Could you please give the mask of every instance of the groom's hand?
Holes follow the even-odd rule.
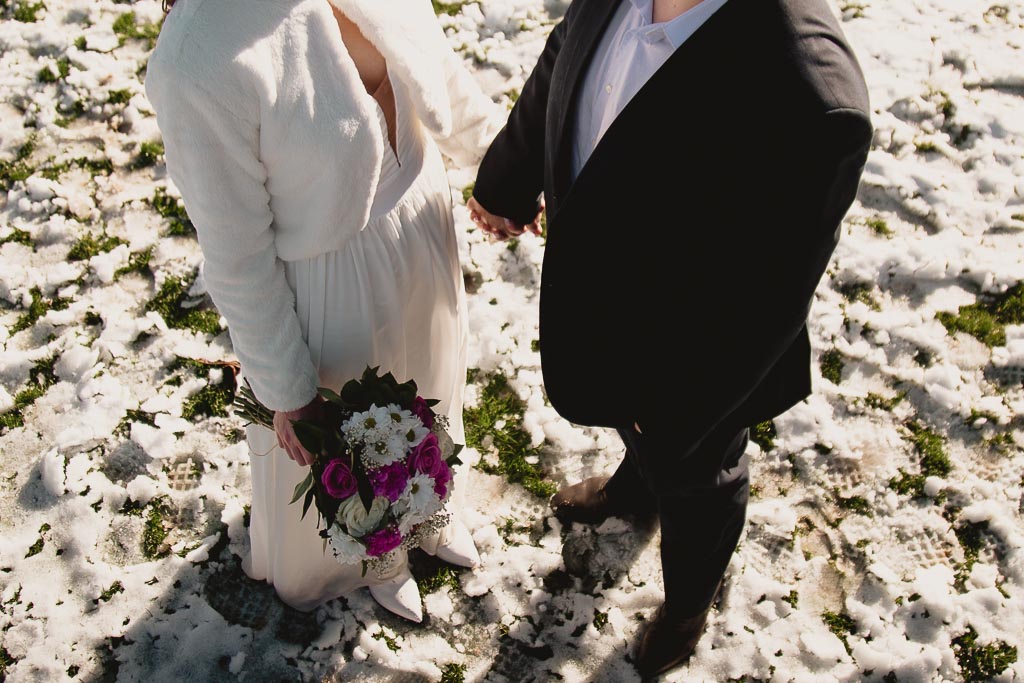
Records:
[[[322,400],[318,394],[309,404],[293,411],[275,411],[273,422],[279,447],[281,447],[291,459],[301,466],[310,466],[314,460],[314,455],[304,448],[295,433],[292,421],[314,418],[319,411],[319,404]]]
[[[541,235],[540,219],[544,208],[542,202],[537,214],[531,223],[524,225],[520,225],[507,218],[496,215],[486,210],[474,197],[470,197],[467,203],[471,219],[478,228],[493,239],[501,241],[514,237],[518,237],[528,231],[536,235]]]

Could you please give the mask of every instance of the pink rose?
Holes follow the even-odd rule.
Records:
[[[424,398],[417,396],[414,400],[410,411],[419,418],[425,427],[429,429],[433,427],[434,421],[434,416],[432,410]]]
[[[423,473],[435,477],[442,466],[447,467],[441,455],[441,450],[436,436],[431,432],[414,448],[409,457],[409,465],[412,472]]]
[[[321,476],[321,481],[328,494],[334,498],[343,499],[350,497],[358,490],[357,481],[346,460],[335,458],[328,462]]]
[[[433,475],[435,480],[434,488],[434,492],[438,495],[441,500],[444,500],[448,492],[448,484],[453,480],[453,475],[451,470],[447,463],[441,461],[441,467],[437,474]]]

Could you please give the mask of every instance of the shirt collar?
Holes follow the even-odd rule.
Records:
[[[635,30],[638,38],[649,43],[654,43],[664,40],[668,40],[674,50],[684,42],[718,9],[724,4],[726,0],[705,0],[670,21],[652,25],[653,0],[629,0],[641,20],[640,24]]]

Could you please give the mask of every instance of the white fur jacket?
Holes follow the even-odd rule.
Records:
[[[228,324],[233,347],[258,398],[273,410],[293,410],[311,401],[319,382],[302,335],[281,261],[297,260],[336,250],[367,224],[385,145],[374,106],[345,48],[329,0],[178,0],[167,16],[148,65],[145,88],[164,140],[168,171],[196,228],[205,260],[204,272],[209,292]],[[391,76],[405,83],[419,120],[444,153],[457,165],[475,165],[505,120],[505,110],[485,95],[451,48],[427,0],[331,0],[385,56]]]

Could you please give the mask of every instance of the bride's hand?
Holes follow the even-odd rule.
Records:
[[[322,400],[318,395],[307,405],[292,411],[275,411],[273,422],[278,444],[292,460],[301,466],[307,466],[313,464],[314,456],[302,446],[295,433],[292,421],[313,418],[317,413],[319,404]]]

